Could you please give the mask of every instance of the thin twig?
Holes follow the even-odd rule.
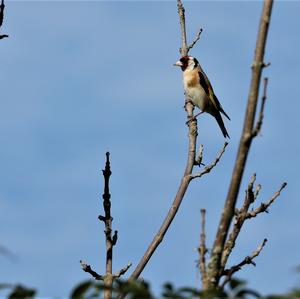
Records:
[[[246,220],[258,216],[256,215],[263,212],[267,212],[267,210],[277,197],[279,197],[282,190],[286,187],[287,183],[283,183],[279,190],[277,191],[269,201],[265,203],[261,203],[259,207],[252,211],[248,212],[250,205],[253,204],[256,199],[260,189],[261,189],[261,185],[257,185],[256,189],[257,190],[253,191],[253,187],[256,177],[255,173],[251,179],[249,183],[243,205],[241,209],[236,211],[235,220],[231,233],[229,235],[228,239],[225,244],[222,256],[221,265],[223,270],[226,265],[228,258],[232,251],[235,246],[236,240],[238,236],[245,221]]]
[[[201,27],[200,29],[197,33],[194,40],[193,40],[191,44],[189,44],[187,48],[187,52],[189,52],[195,45],[200,39],[201,34],[203,30]]]
[[[220,275],[222,268],[221,263],[222,255],[231,224],[235,213],[235,207],[248,155],[253,137],[252,134],[257,105],[260,82],[263,67],[264,55],[268,31],[273,3],[273,0],[265,0],[260,22],[256,46],[254,62],[252,68],[252,76],[244,125],[243,131],[241,137],[237,156],[224,208],[219,224],[218,229],[212,250],[210,261],[208,265],[208,274],[209,288],[213,289],[217,287],[219,283]]]
[[[81,263],[82,270],[88,273],[93,277],[94,277],[95,280],[102,280],[103,282],[103,276],[98,274],[98,273],[93,270],[92,269],[90,265],[85,262],[81,260],[80,261],[80,265]]]
[[[235,221],[231,232],[229,235],[228,239],[225,244],[224,249],[222,253],[221,266],[222,270],[225,267],[230,254],[235,246],[236,240],[240,232],[246,218],[248,210],[250,206],[254,201],[255,196],[253,190],[253,186],[256,179],[256,174],[253,174],[248,185],[245,196],[243,205],[241,209],[237,209],[235,213]]]
[[[229,143],[225,142],[223,147],[219,154],[218,155],[213,162],[209,165],[205,167],[203,171],[196,173],[190,175],[191,179],[199,178],[205,174],[209,173],[213,168],[217,165],[225,151],[226,148],[228,144]]]
[[[202,288],[205,289],[206,289],[206,255],[207,251],[206,244],[206,238],[205,225],[206,221],[205,217],[206,211],[205,209],[201,209],[201,232],[200,237],[199,256],[200,256],[199,261],[199,267],[201,275],[202,284]]]
[[[256,264],[253,260],[258,256],[264,247],[267,241],[267,239],[264,239],[261,245],[253,252],[251,256],[249,256],[245,257],[243,261],[238,264],[233,266],[229,269],[224,270],[222,274],[222,275],[226,276],[226,277],[221,286],[221,289],[223,289],[226,284],[230,281],[233,274],[240,270],[244,265],[251,264],[254,266],[256,266]]]
[[[254,129],[252,133],[252,136],[255,137],[260,133],[263,121],[264,116],[264,112],[265,104],[267,97],[267,90],[268,78],[264,78],[263,95],[262,97],[260,110],[257,122]]]
[[[283,183],[278,191],[265,203],[261,203],[261,205],[257,208],[247,213],[246,218],[247,219],[255,217],[260,213],[266,212],[267,213],[268,213],[268,209],[273,202],[280,196],[281,192],[287,185],[286,181],[285,183]]]
[[[127,272],[130,267],[131,267],[132,263],[130,263],[127,265],[119,271],[113,275],[115,279],[116,278],[119,278]]]

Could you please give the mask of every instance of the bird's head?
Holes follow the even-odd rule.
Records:
[[[182,70],[183,71],[188,70],[192,70],[199,65],[199,63],[197,59],[191,56],[183,56],[185,57],[181,57],[174,65],[175,66],[180,66]]]

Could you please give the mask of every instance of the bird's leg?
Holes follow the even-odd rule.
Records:
[[[197,119],[197,117],[203,113],[205,112],[203,111],[200,112],[195,115],[185,123],[188,125],[188,123],[192,121]]]
[[[205,112],[203,111],[202,111],[198,113],[194,116],[192,117],[195,119],[200,115]]]

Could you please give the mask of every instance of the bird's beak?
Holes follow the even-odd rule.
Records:
[[[181,66],[179,67],[183,66],[183,63],[181,61],[177,61],[174,65],[175,66]]]

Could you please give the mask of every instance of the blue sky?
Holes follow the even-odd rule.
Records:
[[[9,39],[0,40],[1,107],[0,112],[0,206],[0,242],[16,255],[14,263],[1,255],[0,282],[20,283],[37,288],[41,297],[67,296],[74,285],[89,277],[80,269],[79,259],[87,260],[98,272],[103,272],[105,264],[103,226],[96,218],[102,211],[101,199],[103,179],[101,174],[107,150],[111,152],[113,174],[111,182],[113,225],[119,232],[119,240],[114,253],[114,267],[116,271],[131,261],[135,266],[161,223],[172,201],[185,166],[187,144],[181,71],[171,66],[179,57],[180,37],[176,3],[168,1],[138,2],[49,2],[7,1],[5,19],[2,32],[10,35]],[[289,185],[268,213],[246,223],[229,264],[236,263],[249,254],[267,237],[269,242],[257,260],[257,267],[245,267],[238,276],[248,280],[250,286],[264,293],[283,292],[296,285],[299,279],[293,268],[300,263],[299,210],[299,111],[299,25],[300,2],[277,1],[274,6],[265,60],[273,64],[263,72],[270,80],[262,135],[253,142],[239,200],[253,171],[257,173],[257,180],[263,187],[258,203],[269,198],[285,180]],[[186,2],[188,36],[190,40],[200,27],[204,28],[200,42],[190,53],[198,58],[209,78],[220,101],[232,120],[225,123],[231,137],[227,150],[218,167],[210,174],[191,184],[179,213],[163,242],[143,273],[143,277],[151,282],[156,291],[167,280],[179,286],[199,287],[200,279],[196,266],[200,224],[200,208],[207,208],[207,228],[208,248],[212,244],[229,183],[242,127],[250,79],[253,54],[262,2],[232,1]],[[199,142],[205,145],[204,163],[209,163],[219,151],[224,141],[215,121],[208,115],[202,115],[199,120]]]

